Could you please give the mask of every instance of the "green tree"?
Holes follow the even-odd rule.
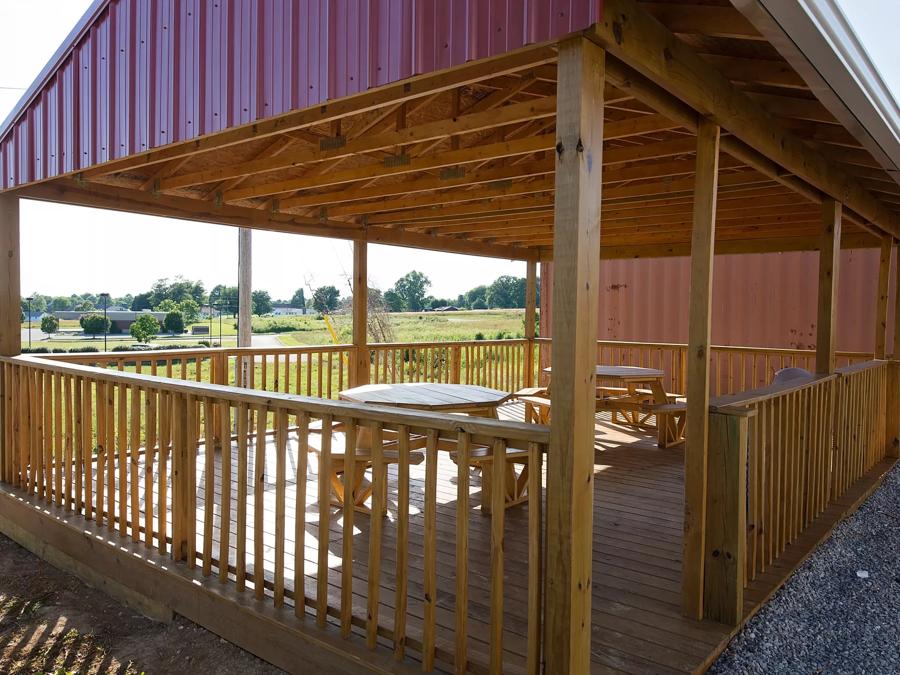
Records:
[[[41,331],[48,334],[57,333],[59,326],[59,320],[51,314],[45,314],[41,320]]]
[[[299,288],[294,294],[289,305],[294,308],[298,308],[302,309],[306,307],[306,302],[305,293],[303,288]]]
[[[404,305],[403,300],[397,292],[392,289],[390,289],[384,292],[384,299],[385,305],[390,312],[402,312],[404,309]]]
[[[414,270],[399,278],[392,289],[402,298],[404,309],[407,311],[421,311],[424,306],[424,302],[428,288],[432,285],[430,281],[423,273]]]
[[[141,343],[145,343],[157,336],[160,326],[158,320],[150,314],[141,314],[134,323],[130,326],[130,333],[134,339]]]
[[[505,275],[499,277],[488,287],[485,300],[488,306],[492,308],[520,308],[525,306],[525,301],[526,279]]]
[[[185,329],[185,323],[184,318],[181,312],[176,310],[177,311],[170,311],[165,317],[163,325],[164,329],[171,334],[183,333]]]
[[[479,308],[486,308],[487,306],[486,302],[487,290],[487,286],[481,285],[469,290],[466,294],[466,306],[472,309],[476,309],[475,303],[481,301],[479,302],[485,306]]]
[[[110,321],[103,314],[95,313],[88,313],[81,316],[79,322],[85,334],[94,336],[108,332],[110,327]]]
[[[178,303],[174,300],[170,298],[166,298],[153,307],[154,310],[160,312],[165,312],[167,313],[175,311],[178,307]]]
[[[488,308],[487,304],[483,298],[477,298],[472,304],[471,309],[476,310],[483,310]]]
[[[316,289],[313,294],[312,301],[312,305],[315,310],[324,314],[334,311],[338,306],[340,294],[337,288],[333,286],[324,286]]]
[[[71,310],[73,304],[71,298],[63,296],[53,298],[48,307],[49,311],[64,311]]]
[[[83,299],[75,305],[74,309],[77,311],[86,312],[90,312],[96,308],[95,303],[90,299]]]
[[[229,314],[236,315],[238,310],[238,288],[235,286],[216,285],[210,293],[209,300],[219,311]]]
[[[130,310],[138,312],[151,309],[151,293],[142,293],[134,296],[130,306]]]
[[[200,318],[200,305],[192,298],[188,298],[178,303],[177,310],[182,314],[185,324],[191,324],[197,322]]]
[[[273,303],[270,295],[268,291],[260,290],[252,291],[252,313],[258,316],[269,314],[273,311]]]

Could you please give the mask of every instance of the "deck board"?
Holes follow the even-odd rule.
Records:
[[[654,433],[612,424],[608,415],[598,416],[595,463],[594,538],[593,544],[592,665],[593,672],[650,673],[694,672],[708,667],[736,630],[718,623],[694,621],[681,616],[681,601],[683,453],[680,448],[658,449]],[[456,468],[446,452],[438,453],[437,508],[437,667],[448,671],[455,642]],[[503,642],[507,673],[524,672],[527,636],[528,504],[507,509],[505,521],[504,619]],[[480,476],[470,473],[469,552],[469,648],[474,672],[486,672],[490,615],[490,519],[480,512]],[[410,466],[407,658],[418,659],[424,613],[424,464]],[[745,614],[748,618],[844,514],[855,507],[890,463],[884,463],[821,517],[772,570],[748,586]],[[382,629],[392,630],[395,600],[397,473],[395,466],[389,470],[388,517],[383,521],[379,619]],[[361,636],[368,590],[369,515],[357,513],[354,518],[352,604],[356,630]],[[264,494],[264,573],[269,592],[275,574],[275,446],[271,439],[266,448]],[[304,593],[314,599],[318,580],[308,573],[317,565],[319,541],[316,461],[310,461],[307,489]],[[329,525],[329,604],[339,608],[342,558],[341,511],[333,509]],[[295,482],[288,480],[286,494],[285,585],[290,597],[294,594],[294,528]],[[229,565],[236,565],[237,447],[232,448],[230,536],[227,545]],[[212,556],[217,559],[226,548],[220,540],[221,453],[215,453],[215,493]],[[205,457],[202,444],[197,462],[197,551],[202,551]],[[255,573],[253,518],[255,496],[252,477],[248,484],[247,573]],[[287,477],[296,475],[296,443],[293,437],[288,442]],[[521,407],[509,404],[502,409],[502,417],[519,418]],[[250,444],[248,466],[252,474],[255,442]],[[337,612],[333,610],[328,620],[337,623]],[[144,480],[144,467],[140,465],[139,478]],[[379,642],[391,646],[383,635]]]

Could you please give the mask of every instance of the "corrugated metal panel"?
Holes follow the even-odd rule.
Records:
[[[818,254],[814,252],[716,256],[712,330],[712,343],[723,345],[810,349],[815,347],[817,302]],[[598,331],[600,339],[655,342],[686,342],[688,331],[688,302],[690,279],[690,258],[661,259],[605,260],[601,262],[600,300]],[[839,280],[837,349],[845,351],[872,351],[874,347],[875,308],[879,260],[879,250],[868,249],[842,251]],[[552,265],[541,265],[542,334],[549,335],[552,318]],[[893,326],[894,289],[896,285],[892,280],[888,325]],[[889,329],[888,344],[894,339]]]
[[[372,87],[510,51],[524,45],[552,40],[589,26],[598,19],[600,0],[110,0],[95,4],[88,19],[70,35],[70,39],[6,124],[0,139],[0,186],[11,187],[97,164],[359,92]]]

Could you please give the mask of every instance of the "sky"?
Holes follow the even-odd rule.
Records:
[[[220,283],[237,284],[237,229],[228,227],[37,202],[24,202],[22,209],[22,292],[58,295],[80,292],[108,292],[114,295],[143,292],[157,279],[179,275],[203,281],[208,288]],[[91,0],[0,0],[0,119],[4,119],[88,7]],[[289,299],[297,288],[331,284],[348,293],[346,278],[352,269],[352,245],[343,241],[256,231],[253,243],[254,287],[267,290],[276,298]],[[432,280],[432,295],[452,298],[474,286],[487,283],[503,274],[525,276],[525,263],[374,245],[369,247],[369,280],[372,287],[386,289],[408,270],[419,269]],[[898,0],[837,0],[891,89],[900,93],[900,65],[896,58],[896,21],[884,19],[885,8]]]

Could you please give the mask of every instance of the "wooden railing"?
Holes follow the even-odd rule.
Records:
[[[419,382],[436,382],[474,384],[512,392],[522,388],[527,380],[526,348],[527,341],[522,339],[455,342],[405,343],[374,344],[369,346],[371,357],[371,382],[376,383]]]
[[[353,344],[298,347],[252,348],[220,348],[168,351],[42,355],[49,359],[208,383],[240,385],[243,381],[239,364],[246,363],[246,387],[261,391],[290,393],[329,399],[337,398],[340,390],[351,386],[349,364],[353,362]],[[374,383],[435,382],[476,384],[512,392],[547,380],[541,370],[550,365],[552,341],[546,338],[536,338],[532,363],[527,362],[531,350],[526,339],[412,343],[383,343],[370,345],[370,381]],[[767,386],[778,370],[789,366],[814,371],[815,351],[807,350],[714,346],[711,352],[711,394],[715,397]],[[597,341],[597,363],[608,365],[631,365],[661,369],[665,374],[664,387],[671,393],[682,394],[686,388],[686,346],[682,344],[605,341]],[[872,359],[872,354],[839,351],[836,361],[842,368]]]
[[[710,357],[710,375],[711,395],[720,396],[763,387],[769,384],[777,371],[787,367],[798,367],[815,372],[815,350],[782,349],[730,346],[712,346]],[[629,365],[659,369],[665,373],[664,386],[669,393],[683,394],[686,390],[686,345],[677,343],[654,343],[601,340],[597,342],[597,363],[607,365]],[[547,338],[537,338],[536,373],[550,365],[552,340]],[[845,366],[863,362],[872,358],[872,353],[840,352],[836,355],[838,366]]]
[[[887,455],[888,417],[898,412],[888,410],[888,374],[895,365],[884,361],[869,361],[839,369],[836,374],[798,380],[716,399],[711,406],[707,479],[704,591],[706,617],[736,625],[743,613],[743,589],[760,575],[767,573],[780,556],[810,528],[815,519]],[[694,505],[697,514],[701,505]]]
[[[145,374],[201,383],[241,386],[258,391],[279,392],[329,399],[337,398],[340,390],[349,387],[349,364],[353,349],[353,345],[323,345],[304,347],[244,348],[220,348],[103,353],[82,353],[41,355],[47,359],[140,374]]]
[[[526,606],[527,662],[512,664],[538,674],[541,660],[542,526],[542,460],[550,437],[546,426],[366,406],[173,379],[128,371],[126,355],[113,370],[32,357],[0,358],[3,435],[0,441],[0,479],[69,512],[77,513],[200,571],[276,607],[291,605],[296,616],[311,615],[321,627],[329,622],[372,648],[389,641],[399,659],[413,651],[429,671],[437,662],[456,669],[498,672],[510,654],[504,652],[505,566],[504,498],[507,462],[529,462],[527,525],[514,553],[517,570],[527,567],[527,578],[513,585],[526,593],[513,601]],[[472,481],[469,460],[476,451],[492,456],[490,530],[487,559],[469,556]],[[372,492],[369,513],[356,512],[348,499],[342,508],[331,506],[334,462],[354,466],[363,435],[369,438]],[[442,481],[438,494],[439,465],[447,469],[450,451],[455,454],[454,488]],[[421,447],[425,458],[420,480],[411,479],[414,447]],[[331,439],[339,428],[346,451],[339,454]],[[317,472],[309,473],[308,455],[315,448]],[[469,602],[469,586],[487,595]],[[439,592],[455,599],[439,605]],[[411,516],[411,501],[422,511]],[[446,507],[452,493],[456,505]]]

